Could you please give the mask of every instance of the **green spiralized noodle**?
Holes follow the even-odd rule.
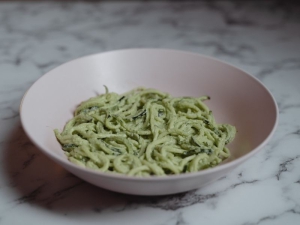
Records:
[[[158,176],[194,172],[216,166],[231,155],[226,145],[234,139],[236,132],[235,126],[227,124],[217,124],[210,110],[204,103],[210,97],[206,96],[197,98],[189,97],[174,98],[167,94],[154,89],[137,88],[123,95],[112,93],[106,88],[106,93],[90,99],[84,102],[76,109],[74,118],[67,123],[62,132],[54,130],[56,136],[67,156],[70,161],[80,166],[106,172],[111,172],[143,177],[154,175]]]

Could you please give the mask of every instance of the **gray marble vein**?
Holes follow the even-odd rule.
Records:
[[[143,1],[65,2],[0,2],[0,166],[0,224],[97,224],[190,225],[209,224],[236,225],[299,224],[300,218],[300,88],[300,6],[289,1],[195,1],[191,2],[151,1]],[[143,47],[168,48],[190,51],[215,57],[239,67],[252,74],[264,83],[274,95],[279,107],[280,116],[279,125],[273,139],[262,151],[227,175],[216,182],[201,189],[175,195],[156,197],[133,196],[110,192],[84,182],[66,171],[45,156],[29,141],[21,127],[18,110],[22,96],[34,81],[53,68],[69,60],[89,54],[123,48],[140,48]]]

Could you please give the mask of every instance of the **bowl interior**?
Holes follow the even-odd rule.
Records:
[[[211,109],[218,123],[229,123],[237,127],[238,132],[233,143],[229,145],[232,155],[228,162],[240,157],[251,151],[261,144],[270,134],[276,122],[276,105],[272,97],[262,84],[246,73],[232,66],[214,59],[195,54],[170,50],[136,49],[134,50],[121,50],[84,57],[67,63],[49,72],[35,83],[29,90],[22,101],[21,110],[21,116],[23,127],[31,139],[47,154],[59,160],[67,161],[65,156],[53,133],[53,129],[57,128],[62,129],[67,121],[72,118],[74,110],[79,103],[105,91],[103,85],[106,85],[111,91],[122,93],[139,86],[155,88],[169,93],[175,96],[196,96],[209,95],[212,99],[206,102]]]

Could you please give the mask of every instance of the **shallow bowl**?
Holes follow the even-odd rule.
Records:
[[[274,99],[266,87],[255,78],[247,73],[233,66],[210,57],[187,52],[161,49],[129,49],[102,53],[84,57],[68,62],[54,69],[38,79],[24,95],[20,108],[21,119],[24,130],[34,144],[44,153],[67,170],[86,181],[103,188],[118,192],[137,195],[161,195],[177,193],[195,189],[208,184],[225,175],[263,148],[270,139],[275,129],[277,123],[278,111]],[[213,168],[193,173],[158,177],[141,178],[115,174],[109,174],[76,166],[68,160],[55,137],[53,129],[57,128],[62,129],[68,120],[72,118],[74,110],[79,103],[104,92],[104,84],[112,91],[119,93],[123,93],[140,86],[158,89],[176,96],[195,96],[209,95],[212,99],[206,102],[213,112],[218,123],[228,123],[236,126],[238,132],[235,139],[229,146],[231,153],[231,157],[220,165]]]

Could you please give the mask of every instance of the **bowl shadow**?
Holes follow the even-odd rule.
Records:
[[[186,206],[205,201],[207,197],[199,196],[193,191],[174,195],[162,196],[136,196],[117,193],[102,189],[86,182],[73,175],[44,155],[38,148],[34,146],[26,135],[21,126],[19,121],[14,129],[8,136],[7,140],[2,143],[3,147],[4,163],[2,164],[6,180],[11,189],[14,190],[16,198],[12,200],[16,204],[28,204],[37,206],[46,210],[49,210],[55,213],[63,214],[76,213],[85,211],[99,213],[105,211],[122,211],[128,209],[135,209],[139,207],[148,207],[159,208],[167,210],[175,210]]]

